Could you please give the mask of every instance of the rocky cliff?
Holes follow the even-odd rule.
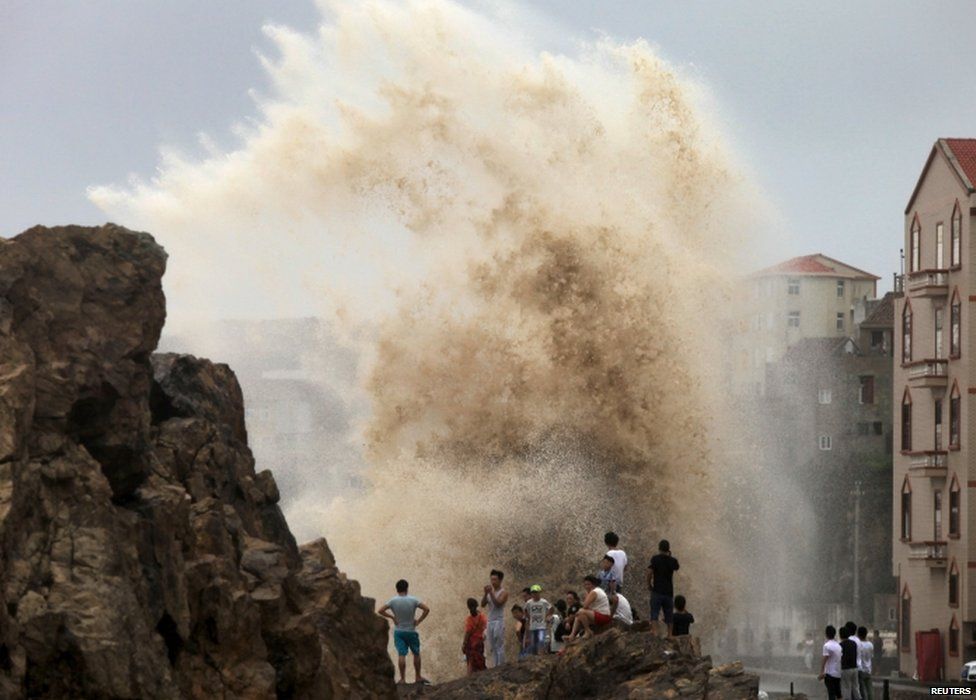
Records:
[[[246,437],[241,391],[229,367],[186,356],[152,356],[166,315],[161,282],[167,256],[149,235],[110,225],[98,228],[33,228],[0,246],[0,698],[270,698],[395,697],[385,622],[372,614],[373,603],[339,572],[324,539],[298,548],[277,504],[278,491],[270,471],[256,473]]]
[[[708,700],[753,700],[758,696],[759,677],[744,673],[740,663],[713,668],[709,657],[702,657],[696,640],[689,637],[661,639],[638,627],[630,631],[611,630],[583,643],[567,648],[565,655],[535,657],[429,688],[417,687],[401,688],[401,698],[492,700],[561,700],[565,698],[623,699],[636,700],[641,699],[682,698]]]

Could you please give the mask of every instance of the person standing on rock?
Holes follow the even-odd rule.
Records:
[[[487,640],[493,659],[493,667],[497,667],[505,663],[504,641],[505,623],[505,607],[510,594],[501,586],[505,575],[502,571],[495,569],[490,572],[490,583],[484,587],[484,594],[480,604],[487,608],[488,614]]]
[[[647,572],[647,583],[650,594],[650,620],[656,623],[661,613],[668,630],[668,635],[672,635],[673,627],[673,573],[679,569],[678,560],[671,554],[669,540],[660,540],[658,553],[651,558]]]
[[[541,597],[542,585],[535,584],[530,587],[531,598],[524,606],[526,615],[528,619],[528,637],[526,645],[528,655],[539,655],[545,651],[545,637],[549,618],[552,607],[548,601]]]
[[[418,599],[408,593],[409,585],[406,580],[402,579],[396,582],[397,595],[380,608],[378,614],[394,622],[394,642],[398,657],[398,667],[401,683],[406,684],[406,657],[409,650],[413,655],[416,683],[423,684],[429,683],[421,674],[421,660],[419,635],[416,630],[416,626],[423,622],[429,614],[430,608]],[[416,619],[416,612],[418,608],[422,611],[420,617]]]
[[[615,592],[623,592],[623,587],[625,570],[628,565],[628,558],[626,553],[623,549],[619,548],[619,537],[615,532],[612,531],[605,533],[604,542],[608,549],[606,555],[612,557],[614,562],[613,573],[616,583],[616,587]]]
[[[467,605],[469,613],[466,617],[464,628],[464,636],[462,644],[462,653],[465,657],[469,674],[486,669],[485,650],[485,633],[487,626],[487,617],[478,611],[478,601],[473,598],[467,598]]]
[[[600,570],[598,574],[600,581],[600,587],[609,595],[615,594],[617,587],[617,581],[614,572],[614,561],[613,557],[609,555],[605,555],[602,560],[600,566]]]

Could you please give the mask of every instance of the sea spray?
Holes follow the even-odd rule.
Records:
[[[342,566],[371,595],[385,600],[400,576],[435,610],[423,633],[426,661],[440,678],[454,674],[465,598],[479,593],[491,567],[505,569],[510,590],[541,582],[552,599],[596,568],[605,530],[616,529],[633,556],[626,587],[640,608],[644,560],[662,535],[670,538],[682,562],[681,586],[704,612],[720,610],[729,581],[726,510],[716,494],[716,475],[731,467],[714,456],[735,417],[726,411],[720,374],[731,269],[749,257],[746,235],[764,208],[708,120],[703,89],[679,75],[644,42],[581,44],[574,56],[545,53],[513,23],[441,0],[392,3],[374,1],[332,3],[317,33],[267,27],[279,56],[262,60],[272,83],[255,119],[238,128],[239,148],[198,159],[167,152],[154,180],[92,189],[91,198],[124,224],[153,231],[172,255],[167,287],[171,326],[227,316],[321,315],[361,354],[362,389],[370,396],[360,433],[370,481],[363,495],[334,502],[311,483],[289,500],[300,530],[326,533]]]

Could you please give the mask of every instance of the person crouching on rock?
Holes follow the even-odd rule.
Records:
[[[468,672],[469,674],[486,669],[485,650],[485,631],[487,627],[487,617],[478,610],[478,601],[473,598],[467,598],[467,605],[469,613],[466,617],[464,631],[464,637],[462,645],[462,653],[466,657]]]
[[[408,594],[409,583],[402,578],[396,584],[397,595],[380,608],[378,614],[395,622],[394,642],[398,657],[398,666],[401,683],[406,683],[406,657],[409,650],[413,654],[416,683],[425,684],[429,683],[421,674],[420,636],[416,631],[416,626],[423,622],[429,614],[430,608],[418,599]],[[418,607],[422,612],[421,616],[415,620],[416,611]]]
[[[564,635],[567,640],[571,637],[571,633],[574,628],[575,618],[576,613],[582,608],[581,600],[575,591],[566,591],[565,596],[565,600],[567,604],[565,619],[563,623],[564,631]]]
[[[600,586],[600,578],[591,575],[585,577],[583,583],[587,593],[582,603],[582,609],[576,613],[573,629],[571,633],[572,642],[576,642],[577,633],[582,633],[582,637],[589,638],[593,636],[593,630],[598,627],[603,627],[609,624],[612,619],[610,604],[607,594]]]
[[[675,610],[672,617],[673,621],[673,636],[683,636],[690,635],[690,627],[695,621],[694,617],[686,608],[686,598],[682,595],[677,595],[674,599],[674,604]]]
[[[609,597],[614,625],[628,630],[634,623],[632,607],[630,603],[622,593],[613,593]]]

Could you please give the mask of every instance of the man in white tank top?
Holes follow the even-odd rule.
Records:
[[[588,638],[593,636],[593,629],[609,625],[612,619],[611,607],[607,594],[600,586],[600,579],[591,575],[584,578],[583,584],[588,594],[584,597],[582,608],[576,615],[571,635],[573,638],[570,643],[578,641],[576,636],[578,632],[582,632],[583,637]]]
[[[481,605],[487,608],[488,623],[487,628],[487,641],[496,667],[505,663],[504,643],[505,635],[505,608],[508,598],[508,592],[501,587],[504,575],[500,570],[491,570],[490,575],[490,584],[485,586]]]

